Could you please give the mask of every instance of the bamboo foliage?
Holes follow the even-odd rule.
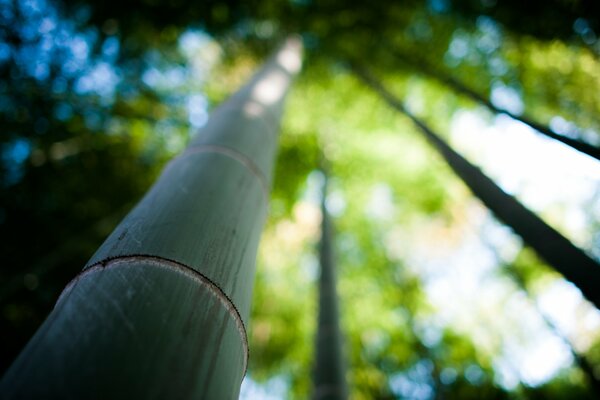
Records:
[[[199,398],[222,399],[237,398],[248,361],[246,326],[249,316],[257,248],[266,213],[279,125],[285,95],[293,77],[300,68],[300,42],[294,38],[287,41],[248,83],[215,111],[206,125],[183,153],[169,163],[153,187],[100,247],[83,270],[64,290],[53,311],[4,377],[1,386],[5,398],[113,398]]]

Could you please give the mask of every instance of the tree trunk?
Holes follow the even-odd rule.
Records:
[[[582,291],[583,295],[598,308],[600,308],[600,265],[557,231],[551,227],[512,196],[506,193],[499,187],[478,168],[471,164],[451,148],[425,124],[409,112],[400,101],[389,92],[373,77],[363,68],[356,66],[354,70],[358,77],[372,88],[391,106],[409,117],[418,127],[425,137],[442,156],[454,171],[472,191],[496,216],[500,220],[510,227],[547,262]]]
[[[322,230],[319,251],[321,273],[319,281],[319,312],[317,332],[315,370],[314,368],[314,390],[313,399],[318,400],[331,400],[346,399],[348,395],[345,373],[341,330],[340,328],[336,289],[335,266],[335,259],[333,247],[333,228],[325,205],[327,185],[327,178],[324,179],[321,209],[322,213]]]
[[[600,160],[600,148],[579,140],[554,132],[550,127],[525,116],[520,116],[505,109],[494,105],[490,100],[468,87],[463,83],[452,77],[444,74],[417,58],[405,56],[399,52],[395,52],[398,58],[418,71],[442,83],[457,92],[465,95],[474,101],[481,104],[494,113],[504,114],[515,120],[519,121],[527,125],[536,131],[548,137],[561,142],[595,159]]]
[[[215,111],[207,124],[182,154],[167,165],[158,181],[98,250],[81,273],[65,288],[52,312],[4,377],[0,387],[5,398],[118,399],[145,398],[190,398],[223,399],[237,398],[248,361],[248,345],[245,327],[248,321],[254,276],[256,252],[266,212],[279,124],[284,98],[292,78],[300,66],[300,42],[291,38],[246,85]]]

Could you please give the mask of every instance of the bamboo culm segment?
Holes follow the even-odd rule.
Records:
[[[190,276],[192,273],[155,260],[140,257],[135,260],[90,268],[65,290],[46,324],[37,333],[33,343],[40,338],[54,346],[39,346],[30,350],[34,355],[44,351],[39,357],[44,365],[20,363],[10,386],[2,389],[7,398],[53,398],[80,399],[135,398],[135,394],[141,393],[148,398],[234,398],[238,390],[231,382],[241,381],[244,370],[231,365],[245,365],[245,351],[235,319],[209,286]],[[228,357],[223,356],[224,351],[230,353]],[[217,329],[206,329],[212,325]]]
[[[148,399],[181,398],[237,399],[248,360],[248,350],[245,326],[248,322],[254,277],[256,253],[266,212],[279,126],[285,95],[300,66],[300,41],[290,38],[248,83],[215,111],[208,122],[182,154],[169,163],[155,184],[93,256],[82,273],[67,286],[53,311],[5,375],[0,385],[4,398],[119,399],[142,398]]]
[[[583,251],[573,244],[566,238],[519,202],[516,198],[506,193],[478,168],[470,163],[449,146],[422,121],[410,113],[398,99],[383,87],[384,86],[362,67],[354,65],[353,69],[357,76],[374,90],[391,106],[410,118],[420,131],[445,160],[451,168],[480,200],[492,211],[497,218],[511,228],[548,263],[581,290],[582,294],[599,309],[600,307],[600,292],[597,288],[600,284],[600,265]]]

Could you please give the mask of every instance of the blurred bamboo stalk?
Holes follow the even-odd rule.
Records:
[[[503,262],[501,256],[496,248],[489,240],[483,239],[483,243],[492,253],[496,259],[503,264],[501,271],[504,274],[511,280],[526,297],[529,302],[538,314],[550,331],[561,340],[568,348],[576,364],[584,374],[591,388],[596,395],[600,397],[600,381],[596,376],[594,371],[595,367],[584,354],[578,351],[568,336],[561,331],[560,327],[555,324],[550,316],[544,312],[538,303],[535,296],[528,287],[528,283],[523,274],[514,263]]]
[[[494,214],[501,221],[510,227],[547,262],[582,291],[583,295],[598,308],[600,308],[600,265],[583,251],[574,245],[566,238],[519,202],[516,198],[506,193],[478,168],[470,163],[455,151],[423,122],[406,109],[402,102],[391,93],[362,66],[354,64],[352,68],[357,77],[377,93],[392,107],[407,116],[416,125],[427,140],[445,160],[451,168],[470,189]]]
[[[314,385],[313,400],[332,400],[345,399],[349,396],[345,374],[346,370],[343,353],[343,342],[339,319],[338,302],[336,288],[336,265],[333,242],[334,237],[332,224],[326,206],[328,179],[325,171],[323,186],[321,204],[322,219],[321,226],[321,237],[319,245],[320,276],[319,281],[319,310],[316,343],[316,352],[314,372]]]
[[[464,95],[487,108],[492,112],[498,114],[504,114],[515,120],[527,125],[536,131],[552,139],[556,140],[573,148],[595,159],[600,160],[600,148],[574,138],[557,133],[548,126],[540,123],[531,118],[523,115],[519,115],[504,108],[494,105],[489,99],[470,88],[466,84],[451,76],[443,73],[422,60],[415,56],[408,56],[399,51],[395,51],[394,55],[404,63],[417,71],[426,75],[445,85],[456,92]],[[569,132],[569,134],[576,137],[575,132]]]

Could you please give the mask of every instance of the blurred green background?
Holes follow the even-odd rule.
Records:
[[[389,107],[348,71],[347,60],[358,61],[370,69],[419,116],[463,154],[555,228],[594,257],[600,258],[600,163],[545,137],[506,116],[496,114],[440,82],[449,75],[511,113],[528,115],[557,132],[600,145],[600,2],[578,0],[526,1],[452,0],[363,2],[331,0],[176,1],[140,0],[100,1],[0,0],[0,225],[2,264],[0,271],[0,369],[5,370],[48,313],[65,284],[75,276],[102,241],[145,192],[166,161],[178,153],[206,122],[211,110],[242,84],[276,45],[291,32],[303,36],[305,47],[304,67],[289,96],[282,126],[269,220],[261,243],[251,325],[251,365],[242,389],[242,398],[305,398],[309,395],[316,315],[317,243],[319,236],[319,159],[323,153],[330,165],[331,185],[327,204],[337,228],[338,281],[351,399],[595,398],[590,379],[577,364],[575,354],[584,356],[600,375],[600,314],[575,288],[550,269],[487,212],[416,131],[410,121]]]

